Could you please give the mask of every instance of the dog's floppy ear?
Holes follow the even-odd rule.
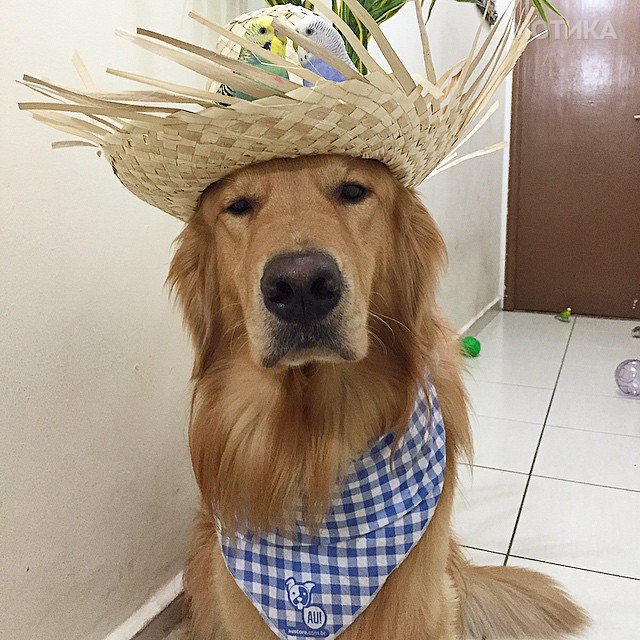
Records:
[[[197,213],[176,240],[176,251],[172,261],[167,279],[168,285],[182,308],[185,324],[191,336],[195,352],[194,365],[192,374],[194,379],[201,378],[212,360],[218,343],[219,329],[219,311],[218,290],[215,272],[215,258],[210,228]]]
[[[425,319],[430,320],[430,312],[436,309],[435,296],[439,277],[446,261],[446,251],[444,241],[436,224],[416,192],[399,186],[394,215],[396,250],[392,268],[395,273],[395,277],[402,321],[409,326],[414,334],[420,334],[419,322]]]

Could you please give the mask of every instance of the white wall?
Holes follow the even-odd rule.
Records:
[[[235,3],[195,2],[34,0],[4,6],[0,34],[4,49],[0,62],[0,210],[0,529],[0,638],[15,640],[97,640],[105,637],[180,570],[196,497],[187,457],[186,413],[191,355],[177,314],[171,310],[163,288],[173,240],[182,225],[135,199],[118,184],[106,163],[87,150],[50,151],[50,141],[63,138],[16,111],[16,101],[38,99],[12,81],[27,72],[77,86],[69,60],[76,47],[107,88],[121,84],[102,75],[105,64],[181,80],[173,66],[161,64],[113,35],[114,28],[142,25],[206,42],[209,36],[183,17],[190,7],[223,20],[238,10],[236,5],[261,6],[260,0]],[[449,246],[451,264],[443,286],[442,302],[458,327],[498,296],[500,268],[500,215],[503,190],[501,154],[465,164],[423,185],[424,198],[442,227]],[[436,64],[441,71],[464,54],[479,19],[472,6],[440,0],[430,27]],[[389,34],[413,70],[420,71],[418,42],[410,6],[386,26]],[[473,145],[486,146],[504,137],[503,114],[499,113]]]
[[[502,229],[506,208],[507,185],[504,167],[508,160],[508,152],[498,152],[459,165],[428,180],[418,189],[426,204],[442,230],[448,247],[449,267],[443,280],[439,300],[455,327],[462,327],[503,294],[501,284],[504,260],[502,249]],[[437,73],[442,73],[467,54],[482,15],[474,6],[449,0],[438,0],[428,25],[431,46]],[[419,35],[415,28],[415,9],[410,2],[397,15],[384,25],[383,29],[411,72],[424,73]],[[511,105],[504,104],[511,99],[502,87],[495,98],[502,104],[484,128],[461,150],[460,154],[489,146],[508,138],[509,130],[506,124],[506,113]],[[499,7],[505,9],[508,2],[502,2]]]
[[[214,3],[160,2],[149,0],[33,0],[4,4],[0,24],[0,83],[0,579],[0,638],[10,640],[101,640],[180,570],[197,496],[188,461],[186,427],[191,355],[178,314],[172,311],[163,286],[171,253],[170,246],[182,224],[132,197],[114,178],[108,164],[87,149],[51,151],[50,141],[65,138],[19,113],[15,102],[39,98],[14,82],[26,71],[78,87],[69,59],[76,47],[106,87],[120,84],[104,75],[106,63],[151,75],[174,73],[113,34],[118,25],[132,30],[139,24],[200,39],[201,29],[184,16],[190,6],[213,16]]]

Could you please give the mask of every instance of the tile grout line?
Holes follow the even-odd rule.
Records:
[[[469,465],[465,463],[461,463],[463,466],[507,473],[523,476],[532,476],[530,477],[545,479],[574,484],[626,492],[635,493],[640,493],[640,489],[632,489],[632,488],[588,482],[555,476],[540,474],[529,474],[531,472],[519,471],[497,467],[478,464]]]
[[[576,427],[553,424],[545,425],[554,429],[560,429],[573,431],[577,431],[581,433],[597,434],[600,435],[611,436],[621,438],[637,439],[640,438],[640,435],[627,434],[610,431],[603,431],[594,429],[580,428]]]
[[[471,545],[469,545],[461,544],[462,548],[480,551],[497,555],[501,556],[505,555],[503,553],[496,551]]]
[[[575,318],[570,331],[551,396],[538,441],[529,472],[520,504],[503,564],[506,566],[510,557],[517,530],[521,517],[528,490],[533,476],[533,472],[549,417],[557,389],[558,384],[562,371],[573,333],[578,319]]]
[[[477,412],[470,411],[471,417],[478,418],[484,418],[494,420],[498,420],[508,422],[512,422],[529,425],[533,427],[542,427],[542,422],[532,422],[529,420],[519,420],[511,418],[499,418],[499,417],[481,414],[475,413]],[[542,389],[549,391],[552,389]],[[632,437],[637,437],[635,436],[629,436]]]
[[[469,376],[472,378],[472,382],[476,383],[493,384],[505,386],[520,387],[532,389],[536,389],[549,391],[554,388],[552,387],[536,386],[532,385],[518,384],[513,383],[490,380],[474,378],[473,376]],[[484,417],[490,417],[489,415]]]
[[[516,555],[512,555],[509,557],[516,559],[525,560],[541,564],[545,564],[593,574],[602,575],[615,578],[619,578],[625,580],[631,580],[640,582],[640,577],[626,575],[614,573],[566,564],[544,560],[527,556]],[[470,545],[461,545],[462,548],[474,551],[478,551],[492,555],[503,556],[504,554],[497,551]]]
[[[513,555],[510,557],[517,559],[525,560],[542,564],[546,564],[550,565],[594,574],[607,576],[615,578],[640,582],[640,578],[632,576],[619,574],[598,570],[590,569],[573,565],[570,565],[528,557],[528,556]],[[481,548],[477,550],[484,551]]]

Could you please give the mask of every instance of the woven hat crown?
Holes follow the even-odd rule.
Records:
[[[76,66],[85,85],[84,90],[72,90],[26,75],[23,83],[54,101],[23,103],[19,107],[31,111],[34,118],[82,140],[53,143],[57,146],[98,146],[125,187],[146,202],[186,222],[194,214],[201,194],[209,185],[244,166],[273,159],[322,154],[337,154],[380,160],[405,185],[413,188],[429,177],[462,161],[456,150],[482,126],[498,105],[487,110],[489,102],[524,50],[531,36],[529,28],[533,10],[513,27],[515,15],[506,13],[483,39],[481,24],[468,56],[438,77],[433,66],[420,0],[414,0],[425,65],[424,77],[410,74],[374,20],[356,0],[342,0],[371,33],[391,70],[387,70],[371,55],[340,17],[319,2],[315,11],[334,24],[370,70],[364,76],[322,48],[315,52],[345,76],[345,82],[328,81],[299,65],[292,43],[314,52],[314,43],[295,31],[295,24],[312,12],[295,5],[276,6],[246,14],[222,27],[192,12],[190,16],[221,36],[214,51],[146,29],[118,33],[137,45],[201,75],[205,82],[202,88],[174,84],[128,72],[109,69],[109,73],[144,84],[152,89],[108,94],[97,90],[82,62],[76,58]],[[260,56],[287,69],[290,79],[276,78],[239,59],[241,48],[257,49],[243,37],[247,26],[259,16],[271,16],[278,30],[289,38],[286,60],[260,49]],[[252,101],[217,94],[220,84],[229,85],[256,99]],[[466,157],[496,150],[500,144]],[[304,79],[312,86],[301,86]]]

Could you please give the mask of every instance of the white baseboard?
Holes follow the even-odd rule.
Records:
[[[106,637],[105,640],[130,640],[141,631],[164,610],[182,593],[182,581],[183,575],[181,571],[180,573],[153,594],[151,598],[136,611],[123,623]]]
[[[464,334],[486,314],[495,308],[498,309],[500,308],[501,299],[502,298],[498,297],[486,306],[474,317],[463,326],[459,329],[459,333]]]

